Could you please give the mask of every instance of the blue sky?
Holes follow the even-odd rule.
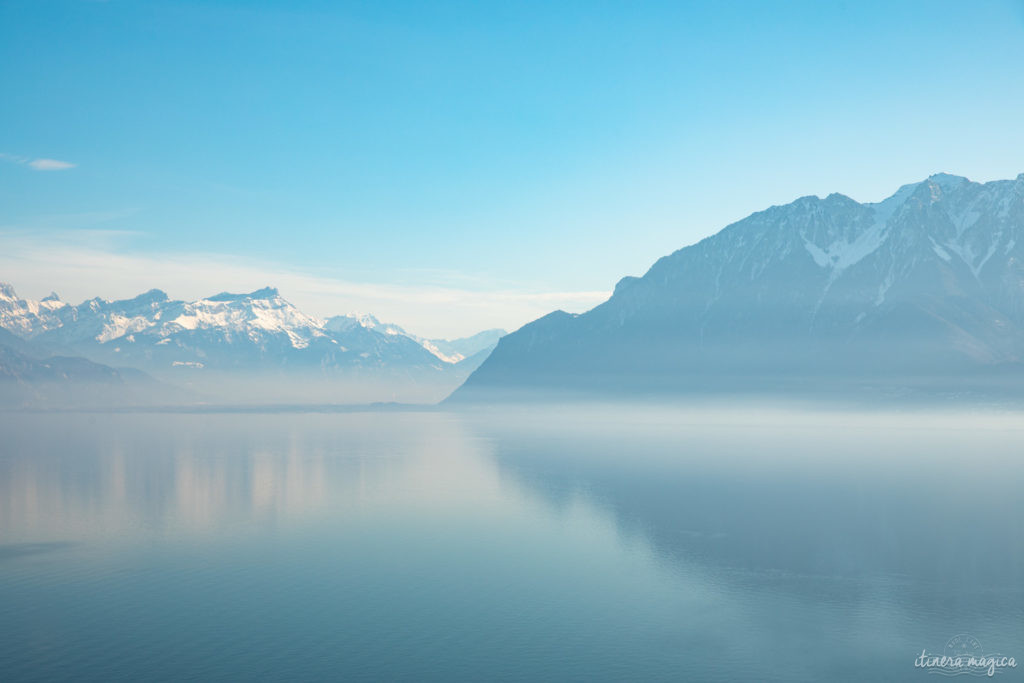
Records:
[[[494,2],[169,2],[0,0],[0,277],[32,297],[56,288],[65,299],[129,296],[154,286],[182,298],[276,284],[285,296],[316,315],[365,310],[427,335],[457,335],[496,325],[513,328],[556,307],[582,311],[602,300],[621,276],[642,274],[655,259],[760,209],[805,195],[840,191],[862,201],[880,200],[902,185],[943,170],[979,180],[1014,177],[1024,168],[1024,2]]]

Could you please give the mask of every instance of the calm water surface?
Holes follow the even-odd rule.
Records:
[[[0,426],[0,680],[710,680],[936,680],[913,662],[922,650],[941,653],[952,636],[968,633],[989,652],[1024,658],[1024,431],[1017,415],[862,415],[597,407],[483,412],[374,412],[329,414],[2,414]],[[1023,665],[999,675],[999,681],[1024,678]]]

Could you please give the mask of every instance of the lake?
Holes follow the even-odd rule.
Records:
[[[477,410],[225,413],[3,413],[0,425],[0,680],[508,680],[841,681],[930,679],[918,656],[955,650],[1024,658],[1024,420],[1011,412],[815,412],[759,406],[588,405]],[[1002,680],[1019,680],[1023,667],[998,669]]]

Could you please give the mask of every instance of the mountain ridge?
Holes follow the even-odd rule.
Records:
[[[0,327],[42,348],[78,355],[106,365],[139,368],[165,381],[193,386],[197,382],[215,393],[222,382],[247,375],[249,379],[264,377],[262,392],[269,395],[276,387],[300,394],[300,381],[317,388],[320,400],[329,400],[343,384],[389,382],[401,392],[400,383],[422,387],[427,393],[452,390],[483,358],[465,364],[463,355],[455,357],[441,353],[431,341],[409,334],[396,325],[383,326],[371,316],[341,327],[306,314],[284,299],[276,288],[266,287],[247,293],[224,292],[190,302],[171,299],[164,291],[155,288],[129,299],[110,301],[96,297],[73,306],[54,296],[42,301],[19,299],[12,285],[0,285]],[[455,340],[469,343],[473,354],[492,347],[496,339],[484,336],[475,341]],[[393,392],[381,395],[390,400]]]
[[[769,390],[780,382],[812,384],[828,377],[875,382],[902,373],[915,382],[929,377],[983,374],[993,367],[1019,368],[1024,352],[1024,176],[981,184],[948,174],[936,174],[920,182],[905,185],[881,202],[863,204],[838,193],[805,197],[755,213],[702,240],[658,259],[642,277],[622,277],[608,300],[581,315],[551,313],[504,337],[490,356],[453,395],[455,399],[507,390],[637,391],[700,391],[726,387]]]

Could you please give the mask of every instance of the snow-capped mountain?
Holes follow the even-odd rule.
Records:
[[[707,239],[658,260],[643,277],[623,278],[608,301],[581,315],[554,312],[507,336],[455,396],[505,389],[530,389],[678,391],[738,388],[772,391],[780,386],[860,382],[904,382],[911,385],[940,380],[953,387],[987,383],[1020,372],[1024,353],[1024,177],[982,184],[941,173],[902,188],[881,203],[862,204],[840,194],[807,197],[751,215]]]
[[[52,326],[56,326],[60,324],[53,312],[66,306],[56,294],[52,293],[40,301],[25,300],[18,297],[14,289],[10,284],[0,283],[0,327],[21,336],[32,336]]]
[[[486,330],[469,337],[452,340],[424,338],[408,332],[401,327],[391,323],[382,323],[372,315],[360,313],[354,313],[348,315],[331,317],[326,320],[326,328],[333,331],[344,332],[358,325],[388,335],[404,336],[414,340],[436,357],[447,363],[458,363],[482,352],[491,350],[507,332],[498,328]]]
[[[220,362],[218,351],[231,349],[244,352],[229,362],[237,364],[272,360],[273,350],[295,352],[310,348],[318,339],[326,340],[322,322],[303,314],[269,288],[243,295],[221,294],[193,302],[171,301],[163,291],[153,289],[130,300],[111,301],[95,298],[76,306],[62,303],[54,296],[49,305],[17,298],[9,286],[4,291],[6,305],[4,327],[40,344],[75,350],[89,356],[160,369],[179,366],[200,367]]]
[[[384,326],[371,316],[323,320],[305,314],[281,296],[276,289],[266,288],[245,294],[222,293],[192,302],[172,300],[161,290],[151,290],[132,299],[113,301],[94,298],[77,305],[65,304],[55,294],[43,301],[20,299],[9,284],[0,287],[0,326],[37,346],[74,353],[105,364],[139,368],[163,379],[193,383],[204,375],[238,374],[271,372],[278,376],[358,378],[363,381],[389,379],[452,388],[479,364],[460,364],[457,359],[430,351],[424,341],[395,326]]]

